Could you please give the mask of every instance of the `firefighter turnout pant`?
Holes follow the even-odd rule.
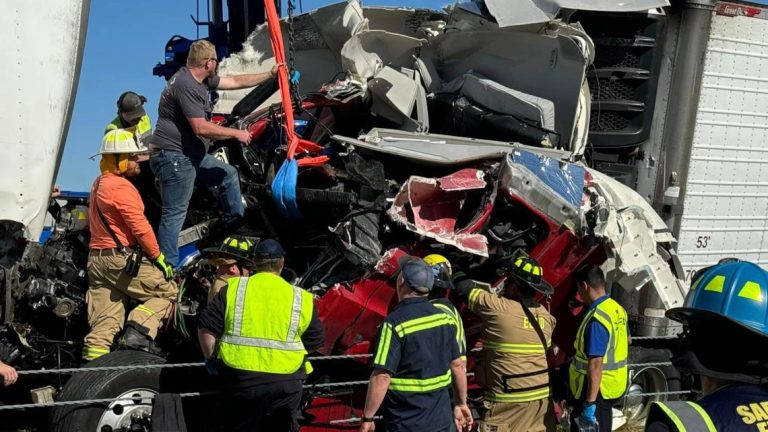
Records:
[[[146,328],[148,336],[154,340],[164,319],[169,316],[178,292],[175,282],[166,281],[161,271],[143,257],[137,277],[130,277],[123,272],[127,258],[119,252],[107,253],[92,251],[89,256],[87,265],[89,281],[89,289],[86,295],[88,322],[91,328],[84,340],[83,356],[84,360],[92,360],[110,352],[116,334],[124,328],[126,309],[131,298],[143,302],[128,313],[128,320]]]
[[[550,398],[545,398],[527,402],[500,402],[488,401],[484,402],[485,413],[479,423],[479,432],[515,432],[519,431],[534,432],[547,432],[555,430],[554,415],[551,410]]]

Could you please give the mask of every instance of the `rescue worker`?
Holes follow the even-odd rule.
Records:
[[[6,387],[11,385],[15,383],[18,377],[16,369],[0,361],[0,378],[2,378],[2,384]]]
[[[253,87],[276,76],[277,66],[269,72],[219,77],[216,73],[218,60],[214,45],[208,41],[198,40],[191,44],[186,67],[182,67],[168,82],[159,101],[157,125],[150,144],[151,151],[150,166],[159,181],[162,203],[162,212],[158,232],[159,244],[169,263],[175,266],[178,262],[178,239],[187,211],[195,183],[222,188],[223,219],[227,227],[234,228],[241,224],[244,211],[237,170],[207,153],[212,140],[234,139],[246,146],[251,139],[248,130],[224,127],[209,121],[212,109],[209,92],[215,90],[233,90]]]
[[[305,358],[308,353],[322,347],[324,342],[324,330],[313,304],[313,296],[302,289],[293,286],[280,277],[284,264],[284,250],[276,240],[266,239],[257,244],[254,254],[254,274],[249,277],[230,278],[227,286],[220,291],[201,314],[198,324],[198,336],[203,354],[211,370],[218,374],[222,384],[227,390],[229,399],[225,401],[224,431],[298,431],[298,418],[303,383],[311,368]]]
[[[598,423],[600,432],[610,432],[612,428],[612,406],[626,391],[628,384],[628,368],[627,363],[629,339],[627,314],[623,307],[607,295],[605,278],[602,270],[593,264],[578,269],[575,276],[579,297],[588,309],[577,332],[575,343],[575,355],[569,368],[569,388],[576,402],[572,414],[571,431],[579,432],[579,423],[585,426]]]
[[[457,342],[459,343],[460,355],[462,360],[466,362],[466,341],[462,319],[458,310],[452,302],[447,298],[448,290],[453,288],[452,278],[453,274],[451,263],[446,257],[438,254],[430,254],[423,258],[424,262],[431,267],[434,275],[434,283],[429,295],[430,301],[436,307],[444,311],[455,323],[457,330]]]
[[[208,294],[208,302],[210,302],[221,289],[227,285],[230,278],[237,277],[246,277],[250,276],[253,265],[254,242],[246,237],[234,235],[225,238],[219,246],[205,249],[201,252],[203,257],[208,257],[208,262],[212,265],[216,267],[216,278],[210,286]]]
[[[160,251],[153,231],[144,214],[144,206],[138,191],[128,179],[140,173],[139,162],[146,159],[147,149],[138,145],[131,133],[123,129],[109,131],[104,137],[100,151],[100,169],[102,174],[95,180],[91,190],[88,216],[90,233],[90,251],[87,263],[89,286],[86,296],[88,321],[91,329],[84,339],[83,358],[89,361],[110,352],[114,337],[124,326],[126,309],[131,298],[142,302],[129,313],[125,331],[119,342],[120,347],[153,351],[157,350],[154,340],[163,321],[168,317],[177,294],[177,286],[172,280],[173,270]],[[135,263],[135,276],[126,272],[129,262]]]
[[[131,91],[126,91],[120,95],[117,101],[117,115],[106,127],[105,134],[111,130],[120,129],[124,129],[133,133],[135,138],[140,146],[146,147],[148,139],[152,131],[151,121],[144,108],[147,99],[143,96]]]
[[[671,360],[683,372],[699,375],[703,397],[695,402],[674,401],[654,403],[650,410],[645,430],[650,432],[721,431],[733,432],[768,431],[768,352],[764,348],[768,342],[768,274],[755,263],[741,261],[720,263],[700,271],[692,278],[692,286],[682,307],[670,309],[666,314],[668,318],[684,323],[685,329],[682,339],[684,351]]]
[[[460,294],[468,297],[469,308],[483,320],[483,350],[476,372],[477,381],[484,389],[484,415],[480,423],[480,432],[544,431],[554,430],[554,418],[550,411],[550,385],[546,353],[552,347],[551,336],[557,320],[536,300],[536,294],[551,295],[554,290],[543,278],[545,272],[535,258],[520,256],[512,260],[502,297],[470,284],[456,284]]]
[[[447,432],[453,430],[454,426],[460,430],[468,429],[472,423],[472,416],[467,404],[466,366],[461,358],[455,322],[440,309],[436,308],[427,298],[435,280],[432,270],[421,258],[406,256],[399,258],[399,272],[396,283],[397,294],[399,302],[383,322],[373,360],[373,371],[370,378],[360,431],[365,432],[375,430],[374,417],[384,401],[384,421],[388,432],[411,431]],[[452,413],[449,388],[453,382],[455,408]]]

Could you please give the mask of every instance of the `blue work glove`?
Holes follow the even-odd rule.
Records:
[[[299,83],[300,77],[301,75],[299,71],[297,70],[293,70],[290,74],[290,78],[291,84],[296,85],[300,84]]]
[[[580,421],[590,424],[596,424],[597,420],[595,415],[596,411],[596,402],[585,402],[583,410],[580,417]]]
[[[162,272],[166,281],[172,280],[174,276],[174,270],[172,266],[166,262],[163,254],[161,253],[153,262],[156,267]]]
[[[205,366],[209,375],[216,376],[218,376],[218,372],[216,364],[216,361],[212,359],[206,359],[205,362]]]

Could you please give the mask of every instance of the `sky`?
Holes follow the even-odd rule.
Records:
[[[196,15],[197,0],[134,0],[130,2],[111,0],[91,0],[90,10],[83,63],[72,117],[57,181],[64,191],[87,191],[94,178],[98,175],[98,159],[90,161],[89,157],[98,151],[105,126],[116,116],[116,100],[123,91],[131,90],[148,98],[145,108],[155,125],[157,113],[157,101],[165,83],[164,78],[152,76],[152,68],[164,59],[164,46],[173,34],[193,39],[197,37],[197,28],[189,15]],[[438,10],[450,0],[363,0],[363,5],[424,7]],[[305,12],[333,3],[338,0],[301,0],[301,6]],[[206,0],[200,0],[200,21],[206,21]],[[207,35],[206,27],[200,27],[200,38]]]

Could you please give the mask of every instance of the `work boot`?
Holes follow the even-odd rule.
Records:
[[[135,322],[129,322],[126,326],[124,333],[118,341],[118,350],[139,350],[162,356],[163,352],[154,340],[149,337],[147,328]]]

